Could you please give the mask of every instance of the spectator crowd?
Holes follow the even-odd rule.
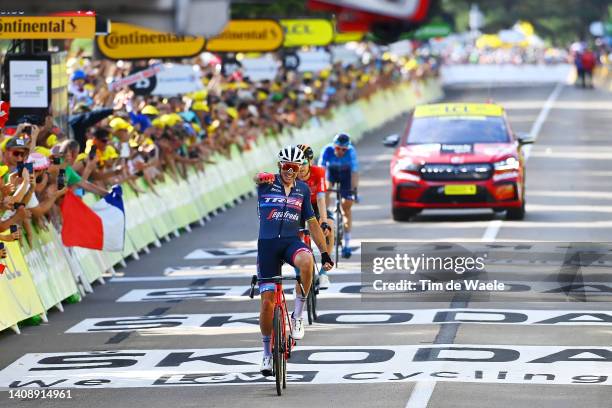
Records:
[[[68,94],[69,106],[68,129],[59,129],[52,113],[43,119],[26,117],[19,118],[17,128],[4,129],[0,143],[2,156],[0,193],[3,213],[0,230],[4,231],[12,225],[22,225],[25,239],[30,240],[34,229],[46,229],[50,222],[59,228],[61,221],[60,202],[68,188],[80,195],[89,192],[102,197],[113,184],[127,183],[138,194],[147,188],[157,194],[156,185],[168,178],[175,181],[186,178],[189,171],[205,172],[216,154],[229,156],[231,146],[235,145],[242,151],[252,149],[256,140],[265,135],[272,136],[280,134],[284,129],[298,128],[310,121],[331,114],[334,108],[369,96],[378,90],[387,88],[403,80],[410,80],[436,75],[434,61],[397,59],[374,59],[366,64],[345,65],[337,63],[319,72],[280,71],[274,80],[251,81],[240,69],[229,75],[223,75],[219,59],[208,63],[201,58],[190,60],[202,83],[202,89],[186,95],[165,96],[137,95],[128,87],[114,89],[110,84],[129,75],[136,66],[148,66],[160,61],[139,61],[135,62],[96,60],[77,55],[68,61],[69,77]],[[21,239],[21,229],[8,235],[0,235],[0,240]]]

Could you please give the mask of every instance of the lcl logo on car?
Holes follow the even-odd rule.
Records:
[[[429,380],[440,381],[547,384],[588,384],[611,385],[609,374],[612,361],[612,348],[588,346],[527,346],[442,344],[438,345],[380,346],[300,347],[293,352],[287,368],[291,382],[321,384],[361,383]],[[134,350],[27,354],[0,372],[0,387],[18,388],[37,387],[115,388],[227,384],[250,384],[270,381],[257,373],[261,349],[223,349],[161,350]]]

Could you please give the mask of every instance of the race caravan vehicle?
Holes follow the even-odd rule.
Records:
[[[394,135],[385,138],[385,145],[397,148],[391,162],[390,170],[392,181],[392,215],[395,220],[406,221],[424,209],[439,208],[490,208],[497,212],[505,211],[508,219],[521,220],[525,215],[525,166],[522,146],[534,142],[528,136],[515,134],[510,127],[504,110],[501,106],[490,103],[442,103],[418,106],[411,115],[405,132],[402,136]]]

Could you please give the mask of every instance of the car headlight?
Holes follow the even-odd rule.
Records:
[[[395,164],[395,168],[394,168],[396,172],[398,171],[414,173],[418,173],[419,171],[420,166],[416,163],[415,163],[408,159],[404,159],[399,161]]]
[[[520,166],[520,162],[514,157],[509,157],[505,159],[494,163],[494,169],[497,171],[501,171],[518,170]]]

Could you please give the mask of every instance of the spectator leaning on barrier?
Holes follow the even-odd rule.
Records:
[[[91,183],[77,173],[72,166],[74,165],[79,154],[79,144],[74,140],[66,140],[59,146],[59,156],[63,161],[62,167],[65,169],[66,183],[68,187],[77,187],[89,192],[102,196],[106,195],[109,191],[95,184]],[[88,157],[86,167],[93,169],[95,166],[96,160]],[[89,176],[86,172],[85,177]]]

